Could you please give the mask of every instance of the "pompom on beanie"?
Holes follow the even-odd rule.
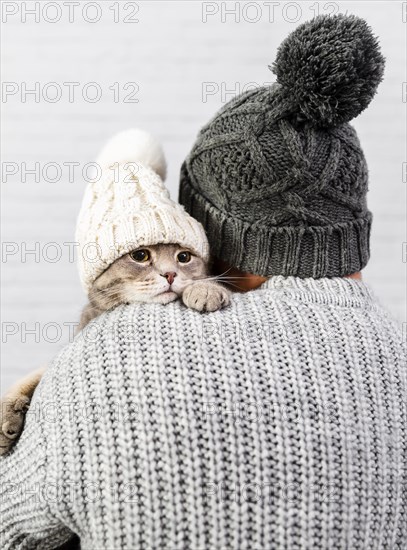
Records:
[[[367,208],[368,174],[367,164],[356,133],[348,123],[366,108],[375,94],[384,72],[384,60],[376,38],[364,20],[352,15],[319,16],[297,27],[280,45],[272,69],[277,78],[277,83],[241,94],[228,103],[202,130],[182,167],[179,199],[189,213],[201,222],[206,230],[213,254],[240,270],[264,276],[279,275],[317,278],[348,275],[363,269],[369,258],[369,240],[372,216]]]
[[[144,246],[175,243],[187,248],[207,261],[209,257],[209,248],[206,236],[201,224],[185,212],[184,208],[170,199],[170,195],[163,182],[166,174],[166,163],[161,146],[150,134],[134,128],[114,136],[102,150],[97,160],[102,174],[100,180],[90,182],[86,188],[82,205],[77,222],[76,239],[79,245],[78,259],[80,278],[85,291],[89,292],[95,280],[117,259],[130,251]]]

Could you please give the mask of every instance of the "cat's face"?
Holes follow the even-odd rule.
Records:
[[[207,277],[207,267],[203,259],[177,244],[162,244],[139,248],[119,258],[101,275],[96,280],[89,295],[90,299],[97,302],[99,307],[106,310],[123,303],[144,302],[165,304],[175,300],[182,295],[185,288],[194,281]]]

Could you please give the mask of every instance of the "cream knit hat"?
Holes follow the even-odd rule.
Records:
[[[77,222],[76,239],[79,245],[79,271],[83,287],[88,292],[96,278],[117,259],[130,251],[144,246],[175,243],[187,248],[207,261],[209,257],[209,246],[205,233],[201,224],[185,212],[184,208],[170,199],[169,193],[163,183],[166,172],[166,163],[161,146],[152,136],[138,129],[133,129],[119,134],[112,138],[101,152],[97,160],[102,172],[101,179],[88,183]]]

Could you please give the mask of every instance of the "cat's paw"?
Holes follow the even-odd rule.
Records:
[[[16,442],[23,429],[26,411],[27,411],[31,400],[26,396],[22,394],[18,394],[14,396],[7,396],[2,399],[0,405],[0,456],[6,454]]]
[[[188,307],[196,310],[200,312],[212,312],[227,306],[230,302],[230,293],[226,288],[219,284],[211,282],[202,281],[192,284],[185,289],[182,296],[183,303]]]

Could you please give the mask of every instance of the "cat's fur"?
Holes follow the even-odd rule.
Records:
[[[83,310],[77,330],[83,329],[90,321],[104,312],[122,304],[141,302],[166,304],[181,297],[186,306],[201,311],[214,311],[229,304],[229,291],[214,279],[208,276],[208,267],[202,258],[193,254],[176,244],[161,244],[142,248],[150,258],[146,261],[136,261],[132,256],[136,251],[127,254],[118,259],[103,273],[95,281],[88,295],[89,302]],[[39,369],[20,381],[8,391],[1,403],[0,436],[0,455],[7,453],[18,438],[23,428],[25,413],[29,407],[30,401],[45,369]],[[179,255],[185,253],[190,256],[190,260],[184,263],[179,261]]]

